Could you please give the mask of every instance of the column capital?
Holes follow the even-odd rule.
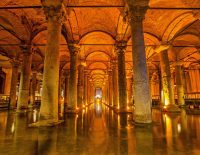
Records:
[[[124,54],[125,52],[125,50],[127,46],[127,42],[123,40],[121,41],[116,41],[115,46],[115,47],[117,54]]]
[[[71,43],[73,44],[69,44],[68,47],[70,51],[70,55],[77,55],[79,53],[80,49],[80,45],[79,45],[76,43]]]
[[[171,48],[171,45],[167,44],[164,44],[156,46],[154,50],[155,50],[156,53],[160,53],[161,52],[167,50]]]
[[[173,63],[172,66],[182,66],[183,64],[183,62],[179,61],[177,61]]]
[[[85,59],[80,59],[79,62],[80,60],[80,64],[79,65],[86,67],[87,65]]]
[[[65,12],[63,8],[62,2],[64,1],[62,0],[58,0],[54,1],[48,0],[41,0],[42,5],[43,7],[44,13],[46,16],[47,20],[51,19],[51,20],[55,21],[62,22],[62,20],[65,14]]]
[[[117,61],[118,60],[115,59],[111,60],[111,66],[112,68],[116,67],[117,63]]]
[[[20,63],[20,61],[16,59],[11,59],[10,62],[11,63],[13,67],[19,67]]]
[[[148,8],[148,6],[133,5],[130,5],[129,8],[129,14],[131,22],[142,22],[145,17],[146,12]]]
[[[21,51],[22,49],[23,54],[31,54],[32,53],[31,49],[31,45],[27,45],[26,43],[22,42],[20,46]]]

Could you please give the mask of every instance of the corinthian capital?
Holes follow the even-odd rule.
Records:
[[[45,14],[48,21],[50,19],[54,21],[58,21],[61,22],[63,18],[65,13],[64,12],[63,6],[62,4],[63,0],[41,0],[41,1],[43,8]]]

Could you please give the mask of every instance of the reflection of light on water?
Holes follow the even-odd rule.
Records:
[[[119,115],[117,116],[118,128],[120,128],[120,116]]]
[[[33,112],[33,122],[35,123],[37,120],[37,111],[35,109]]]
[[[172,135],[172,123],[170,117],[168,115],[164,114],[166,127],[166,134],[170,136]]]
[[[15,126],[14,122],[12,124],[11,131],[13,134],[15,130]]]
[[[97,105],[97,111],[100,111],[100,105]]]
[[[181,124],[179,124],[181,123],[177,124],[178,133],[182,132],[181,131]]]

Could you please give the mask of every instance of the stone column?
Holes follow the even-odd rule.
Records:
[[[30,91],[31,89],[30,96],[30,102],[31,106],[34,106],[35,100],[35,93],[37,85],[37,74],[38,73],[34,72],[33,71],[32,76],[31,88]]]
[[[80,109],[81,108],[83,104],[84,90],[84,67],[81,63],[78,67],[78,77],[77,92],[77,105]]]
[[[117,49],[116,49],[118,60],[118,82],[119,90],[118,88],[119,92],[119,108],[120,112],[126,112],[127,108],[127,99],[126,82],[126,75],[125,58],[125,54],[126,42],[122,41],[121,42],[117,42],[117,46],[116,44]]]
[[[167,111],[171,111],[171,112],[175,111],[179,111],[179,108],[175,105],[174,94],[172,82],[170,68],[169,60],[168,56],[168,52],[167,50],[163,50],[159,53],[160,57],[161,74],[162,78],[162,88],[164,96],[164,110]]]
[[[132,85],[133,87],[133,76],[131,75],[132,76],[128,76],[127,79],[127,91],[128,105],[129,107],[133,105],[132,99],[132,95],[133,91],[131,90],[133,90]]]
[[[176,64],[175,69],[176,75],[175,73],[176,77],[176,83],[177,89],[178,101],[178,105],[182,105],[181,106],[185,104],[184,97],[184,90],[183,75],[182,67],[181,65],[177,65]]]
[[[61,95],[63,83],[63,70],[61,69],[59,69],[59,78],[58,93],[58,110],[59,116],[61,116],[62,118],[63,112],[63,108],[64,110],[63,106],[64,106],[62,102],[62,97],[61,99],[62,96]]]
[[[17,106],[17,110],[20,111],[24,109],[26,109],[28,108],[29,96],[30,77],[31,75],[31,68],[32,58],[31,47],[27,46],[22,46],[23,54],[23,60],[21,70],[20,81],[19,92]]]
[[[88,73],[86,70],[84,73],[84,104],[87,105],[88,103]]]
[[[112,78],[113,82],[113,107],[116,108],[118,107],[118,100],[119,102],[118,93],[118,76],[117,65],[117,61],[115,60],[113,60],[112,65],[112,74],[113,80]]]
[[[190,70],[187,70],[185,74],[186,74],[186,83],[187,89],[187,93],[192,93],[192,84],[190,74],[189,75]]]
[[[62,10],[62,2],[63,1],[59,0],[52,4],[50,0],[43,0],[42,4],[44,8],[44,12],[47,18],[47,41],[45,57],[44,64],[43,81],[42,92],[42,96],[40,112],[40,117],[39,121],[41,124],[39,125],[43,125],[45,126],[51,124],[53,125],[58,123],[59,122],[58,117],[58,98],[59,76],[59,65],[60,67],[59,57],[60,39],[61,35],[62,19],[63,15]]]
[[[138,123],[150,123],[152,122],[151,115],[151,100],[149,88],[149,81],[147,71],[146,55],[145,48],[143,30],[143,21],[146,11],[147,7],[145,6],[135,6],[129,5],[130,16],[131,18],[132,39],[132,45],[133,43],[132,49],[133,60],[134,88],[134,98],[135,108],[134,112],[135,122]]]
[[[64,98],[64,111],[66,114],[68,105],[68,100],[69,96],[68,98],[69,90],[69,75],[67,72],[65,75],[65,82],[64,80],[65,85]]]
[[[12,74],[11,83],[10,98],[10,109],[16,108],[17,104],[16,103],[16,93],[17,89],[18,75],[18,70],[20,63],[18,61],[14,60],[12,62],[11,60],[12,68]]]
[[[80,49],[78,45],[76,44],[74,44],[69,46],[70,52],[70,71],[69,88],[69,102],[68,106],[69,112],[76,112],[77,110],[77,61],[79,49]]]
[[[109,105],[112,106],[113,106],[113,84],[112,80],[113,82],[112,77],[112,70],[109,70],[108,73],[109,87],[109,91],[108,89],[109,93]]]

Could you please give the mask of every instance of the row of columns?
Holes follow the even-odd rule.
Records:
[[[42,125],[58,123],[58,96],[59,74],[59,43],[61,32],[62,20],[63,16],[62,9],[62,2],[61,0],[51,4],[50,1],[42,1],[47,20],[48,29],[47,36],[47,43],[44,63],[43,82],[42,97],[40,113],[40,119],[37,125]],[[133,54],[134,94],[134,102],[135,104],[134,119],[136,123],[151,123],[151,100],[147,70],[143,30],[142,22],[147,8],[139,6],[132,6],[129,8],[131,20],[130,23],[132,31]],[[126,111],[127,105],[126,80],[125,63],[125,50],[126,44],[123,40],[117,43],[117,51],[118,69],[117,69],[116,63],[113,63],[113,86],[110,81],[110,88],[113,88],[113,97],[110,93],[110,100],[115,108],[118,104],[121,111]],[[77,103],[80,104],[83,99],[83,78],[83,69],[80,65],[79,70],[80,75],[77,82],[77,63],[79,47],[74,44],[69,46],[70,52],[70,76],[68,85],[70,89],[69,94],[64,94],[69,98],[69,102],[67,106],[67,110],[74,112],[77,110]],[[167,66],[169,62],[165,57],[167,52],[162,52],[160,56],[162,62],[161,67],[162,73],[163,89],[170,104],[174,105],[174,101],[170,100],[173,95],[170,86],[171,81],[169,80],[170,73]],[[27,97],[22,99],[22,96],[27,96],[27,87],[30,76],[30,66],[23,66],[24,72],[27,72],[27,76],[24,76],[23,71],[22,71],[20,83],[20,91],[18,103],[19,103],[19,109],[24,107],[28,104]],[[87,96],[90,97],[93,93],[93,87],[88,85],[88,80],[87,83]],[[31,64],[25,61],[31,61],[31,55],[25,55],[26,58],[23,63]],[[78,101],[77,98],[77,85],[78,83],[78,95]],[[86,102],[90,102],[90,98],[88,98]]]

